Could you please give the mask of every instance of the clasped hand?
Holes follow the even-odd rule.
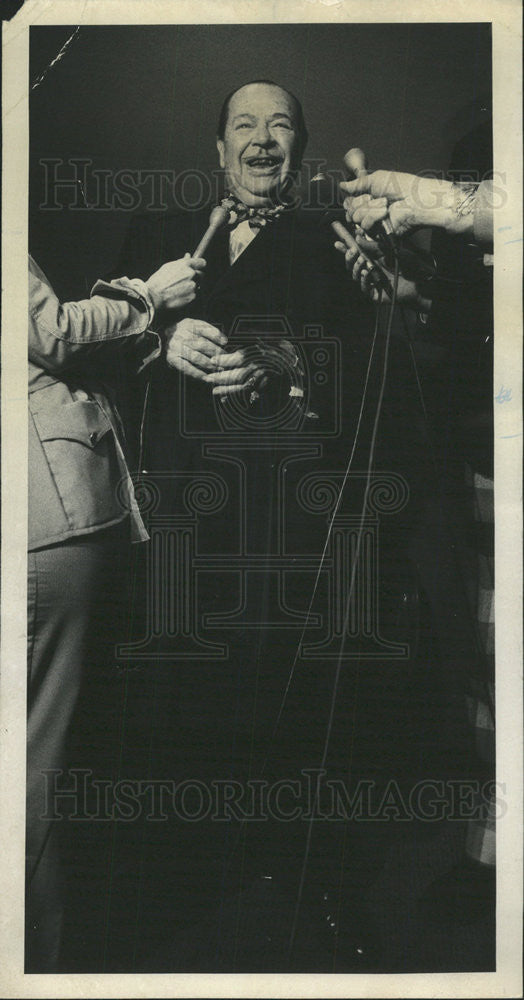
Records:
[[[186,375],[210,385],[214,396],[225,396],[264,386],[267,379],[267,374],[262,355],[257,347],[243,348],[228,353],[225,349],[227,345],[227,337],[218,329],[205,321],[185,318],[164,330],[164,338],[167,364]]]

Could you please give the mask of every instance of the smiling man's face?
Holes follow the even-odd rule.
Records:
[[[228,116],[223,139],[217,139],[221,167],[225,169],[226,181],[229,190],[249,206],[266,206],[274,203],[278,195],[288,186],[292,173],[298,166],[298,153],[300,141],[295,104],[291,96],[275,84],[252,83],[245,86],[233,94],[229,103]]]

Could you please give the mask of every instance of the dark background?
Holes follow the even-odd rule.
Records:
[[[303,25],[110,27],[83,28],[64,57],[32,94],[30,130],[30,249],[63,300],[86,296],[95,278],[113,270],[130,216],[126,211],[70,210],[71,194],[64,196],[64,208],[54,212],[38,208],[44,197],[42,159],[89,158],[92,170],[199,170],[208,175],[217,169],[215,126],[224,95],[251,79],[269,77],[293,91],[303,104],[310,137],[306,158],[340,170],[344,153],[353,145],[366,150],[370,166],[413,171],[446,171],[458,141],[489,118],[491,103],[491,29],[489,24],[389,25]],[[135,843],[144,833],[129,823],[119,841],[107,842],[112,894],[106,901],[100,889],[107,871],[101,866],[97,880],[89,861],[89,831],[81,829],[87,845],[85,857],[80,850],[70,863],[81,887],[71,893],[71,962],[86,971],[86,912],[97,929],[104,918],[104,971],[176,970],[173,949],[213,940],[200,915],[200,896],[187,913],[188,889],[182,896],[171,831],[164,832],[166,849]],[[493,922],[492,885],[476,872],[449,879],[430,893],[432,879],[460,861],[463,833],[458,827],[429,851],[425,838],[414,850],[414,838],[404,837],[391,847],[390,867],[378,875],[373,912],[387,946],[382,965],[395,971],[484,969],[493,962]],[[146,675],[131,680],[126,725],[138,744],[156,709],[157,690]],[[39,76],[74,30],[72,26],[31,28],[31,81]],[[112,723],[100,721],[100,753],[104,754]],[[138,848],[146,857],[144,870],[135,868]],[[87,185],[88,202],[97,197],[93,184]],[[412,910],[415,883],[422,898]],[[91,898],[84,898],[90,878],[95,886]],[[182,937],[185,923],[189,925],[188,940]],[[194,957],[191,969],[202,969]],[[137,883],[143,896],[135,897]]]
[[[225,93],[251,79],[269,77],[293,91],[302,101],[310,135],[306,158],[325,161],[330,169],[341,169],[343,154],[355,144],[365,149],[371,166],[412,171],[447,170],[455,142],[488,116],[491,98],[491,28],[489,24],[200,25],[137,27],[120,26],[83,28],[64,57],[32,93],[30,129],[30,249],[63,299],[86,295],[96,277],[113,269],[129,218],[129,211],[71,211],[71,193],[62,194],[66,207],[52,212],[39,208],[44,196],[44,172],[39,159],[82,157],[92,159],[92,170],[147,169],[200,170],[208,174],[218,167],[214,140],[219,109]],[[72,32],[73,26],[31,28],[31,81],[42,72]],[[86,186],[89,203],[96,197],[94,181]]]
[[[491,102],[491,31],[490,24],[302,25],[225,25],[82,28],[63,58],[32,93],[30,116],[30,249],[63,300],[86,296],[96,278],[113,270],[130,216],[126,211],[70,210],[70,192],[59,212],[40,209],[45,193],[41,159],[89,158],[92,170],[199,170],[208,175],[218,168],[215,144],[216,123],[223,98],[232,89],[254,78],[271,78],[294,92],[303,104],[310,137],[306,158],[340,170],[344,153],[354,145],[365,149],[371,166],[412,171],[447,171],[456,143],[478,126],[489,121]],[[93,839],[107,837],[107,869],[91,865],[90,829],[80,828],[71,855],[72,882],[68,961],[81,972],[89,968],[89,925],[97,945],[104,940],[103,965],[98,954],[96,971],[177,970],[175,951],[215,940],[201,917],[207,887],[193,900],[178,869],[172,829],[159,831],[167,843],[141,841],[145,831],[130,824],[118,833],[94,831]],[[378,872],[372,911],[386,945],[381,967],[395,971],[484,969],[493,962],[493,905],[489,875],[447,877],[447,870],[461,861],[463,831],[458,825],[428,847],[427,838],[401,837],[390,845],[390,866]],[[126,738],[139,744],[156,715],[158,691],[148,676],[131,678],[126,704]],[[71,26],[31,28],[31,81],[39,76],[74,30]],[[114,729],[109,707],[98,721],[102,756]],[[112,891],[106,900],[101,889],[110,870]],[[433,891],[431,882],[444,872],[447,878]],[[92,182],[86,192],[89,203],[97,196]],[[193,955],[191,970],[203,969]],[[83,836],[87,851],[77,850]],[[91,897],[84,888],[93,882]],[[356,900],[357,921],[362,908]]]

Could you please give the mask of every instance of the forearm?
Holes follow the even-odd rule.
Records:
[[[158,350],[158,338],[147,332],[155,314],[145,285],[141,282],[118,278],[114,283],[97,282],[93,289],[91,299],[61,304],[40,269],[31,261],[29,279],[29,352],[30,360],[49,371],[60,372],[76,366],[87,356],[102,350],[110,343],[132,340],[138,345],[143,341],[145,352]]]
[[[488,246],[493,244],[493,182],[489,180],[485,180],[479,186],[475,201],[473,221],[473,232],[475,240],[479,246]]]

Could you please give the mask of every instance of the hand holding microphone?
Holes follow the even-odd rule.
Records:
[[[390,210],[397,201],[402,201],[410,195],[412,175],[383,171],[367,172],[365,155],[361,149],[353,148],[344,156],[344,162],[349,171],[354,175],[354,179],[340,184],[341,191],[347,193],[343,203],[347,221],[358,227],[372,239],[372,233],[377,237],[395,232],[401,235],[400,226],[395,227],[394,223],[390,216]]]
[[[346,269],[351,270],[353,279],[359,283],[364,294],[376,301],[379,297],[379,290],[390,298],[392,291],[390,275],[383,267],[383,257],[391,258],[397,248],[389,226],[382,219],[381,231],[374,240],[358,225],[347,210],[346,200],[344,204],[348,228],[338,221],[332,222],[332,227],[338,237],[334,247],[345,255]],[[344,157],[344,162],[347,169],[363,182],[367,176],[365,154],[360,148],[352,148]]]
[[[375,303],[379,300],[381,291],[386,301],[392,299],[392,283],[393,275],[380,262],[383,258],[378,247],[379,259],[374,259],[374,254],[378,245],[360,237],[355,238],[341,223],[335,221],[332,225],[339,238],[334,244],[336,249],[344,255],[346,269],[351,272],[353,280],[359,284],[363,294]],[[420,293],[416,282],[399,274],[397,286],[396,301],[406,306],[428,312],[431,302]]]
[[[148,279],[146,283],[155,311],[162,309],[176,310],[188,305],[195,298],[198,275],[206,265],[206,261],[196,255],[192,257],[187,253],[184,258],[168,262],[163,265]]]
[[[473,210],[476,193],[476,185],[460,185],[434,177],[420,177],[406,172],[378,170],[368,174],[363,170],[354,170],[355,180],[340,183],[341,190],[347,194],[344,203],[347,219],[370,234],[378,224],[384,222],[391,232],[400,237],[418,228],[425,227],[442,228],[453,234],[469,235],[472,228]],[[352,150],[345,157],[346,162],[349,155],[362,151]]]
[[[381,290],[386,296],[390,297],[392,288],[389,276],[369,254],[362,245],[365,241],[361,238],[360,243],[342,223],[336,221],[332,223],[332,227],[338,238],[335,242],[335,249],[344,254],[346,270],[351,271],[353,280],[359,284],[363,293],[374,301],[379,300]]]
[[[195,299],[199,274],[206,266],[204,255],[217,232],[229,219],[229,210],[221,204],[212,210],[208,226],[193,255],[186,253],[183,259],[166,263],[147,280],[147,285],[155,310],[162,309],[179,309],[191,303]]]
[[[375,176],[367,174],[367,164],[364,151],[356,147],[349,150],[344,157],[344,163],[347,169],[356,179],[351,182],[342,182],[340,186],[343,191],[351,184],[357,185],[364,192],[359,199],[345,198],[343,204],[346,214],[347,221],[358,227],[360,233],[380,246],[387,258],[395,254],[397,247],[394,231],[389,215],[387,199],[382,197],[373,198],[367,190],[370,186],[369,178]]]
[[[401,246],[396,240],[400,232],[392,220],[391,213],[409,187],[407,179],[412,179],[412,175],[388,174],[385,170],[367,174],[365,155],[361,149],[353,148],[344,157],[345,166],[355,175],[355,180],[341,183],[341,189],[349,193],[343,202],[350,233],[343,225],[333,226],[339,238],[334,247],[345,255],[346,267],[368,297],[377,300],[379,296],[376,289],[381,289],[389,299],[392,291],[392,273],[396,259],[400,265],[396,300],[406,305],[419,309],[429,309],[429,300],[420,294],[416,282],[431,265],[426,262],[420,250]],[[394,215],[395,221],[401,216]]]

